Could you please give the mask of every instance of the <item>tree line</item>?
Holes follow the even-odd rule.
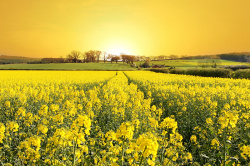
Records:
[[[108,54],[107,52],[96,50],[92,50],[82,53],[79,51],[73,51],[65,57],[69,62],[75,63],[78,62],[90,63],[88,62],[97,62],[103,61],[104,63],[108,61],[108,59],[111,63],[115,62],[117,63],[120,59],[123,63],[132,64],[136,61],[143,61],[148,62],[152,60],[166,60],[170,59],[174,60],[175,59],[179,59],[183,57],[184,56],[172,55],[168,55],[152,56],[136,55],[138,56],[133,55],[121,54],[120,55]],[[102,57],[101,59],[101,55],[103,55]]]
[[[83,52],[73,50],[73,51],[69,53],[66,57],[66,59],[64,58],[46,58],[42,59],[42,63],[52,63],[54,62],[59,63],[63,63],[67,62],[72,63],[98,63],[101,61],[105,63],[108,61],[112,63],[114,62],[118,63],[118,61],[129,64],[134,64],[135,60],[136,61],[144,62],[145,67],[148,66],[149,62],[152,61],[173,60],[185,60],[200,59],[202,63],[206,62],[206,64],[212,60],[217,62],[216,58],[217,59],[234,60],[234,61],[249,62],[250,60],[250,55],[249,53],[241,54],[243,53],[233,54],[229,54],[207,55],[188,56],[184,55],[166,55],[152,56],[136,55],[138,56],[133,55],[119,54],[121,55],[108,54],[107,52],[96,50],[92,50],[88,51],[81,53]]]
[[[102,52],[98,50],[92,50],[82,53],[79,51],[75,51],[74,49],[71,53],[66,56],[66,58],[68,61],[69,62],[77,63],[78,62],[82,62],[86,63],[93,62],[99,62],[100,60],[100,56]],[[80,60],[80,58],[82,59],[84,60]]]
[[[92,50],[82,53],[79,51],[75,51],[75,50],[66,56],[66,58],[68,61],[69,62],[75,63],[80,62],[87,63],[94,62],[99,63],[101,59],[105,64],[109,59],[112,64],[112,62],[116,62],[116,63],[120,60],[122,60],[123,63],[132,64],[134,63],[134,61],[138,60],[138,58],[137,56],[131,55],[122,54],[120,55],[108,54],[105,52],[104,52],[97,50]],[[140,57],[139,59],[142,60],[144,59],[144,57]],[[101,54],[103,54],[103,58],[102,60],[101,58]],[[146,61],[147,57],[145,57],[145,59]]]

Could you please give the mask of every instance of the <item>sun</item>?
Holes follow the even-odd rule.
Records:
[[[120,42],[122,41],[119,42],[115,41],[117,42],[111,41],[113,42],[106,43],[105,49],[108,54],[118,55],[118,56],[122,54],[124,54],[131,55],[132,53],[130,45],[124,41]]]
[[[128,49],[125,48],[120,46],[121,47],[116,47],[110,48],[107,52],[110,54],[117,55],[126,54],[130,54],[128,50]]]

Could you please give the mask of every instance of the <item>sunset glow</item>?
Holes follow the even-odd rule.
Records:
[[[130,46],[129,42],[128,40],[126,44],[126,41],[123,41],[118,39],[116,40],[110,40],[110,42],[104,43],[103,49],[106,50],[107,55],[108,54],[118,55],[125,54],[130,55],[135,51],[131,49],[134,47]]]
[[[114,47],[110,49],[109,48],[107,52],[111,54],[117,55],[124,54],[129,54],[129,50],[128,52],[127,50],[120,47]]]
[[[166,0],[158,0],[154,1],[150,0],[77,0],[73,1],[61,0],[54,0],[34,1],[26,0],[20,1],[18,0],[0,1],[0,55],[10,55],[36,57],[64,57],[73,50],[78,50],[82,52],[93,50],[99,50],[114,54],[126,53],[127,54],[152,56],[150,55],[198,55],[213,54],[235,52],[249,52],[250,34],[249,27],[250,13],[249,9],[250,4],[250,0],[241,0],[237,1],[233,0],[191,0],[187,1],[179,0],[174,1]]]

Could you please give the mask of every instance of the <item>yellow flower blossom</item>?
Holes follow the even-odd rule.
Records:
[[[122,123],[117,131],[117,138],[122,138],[131,140],[133,137],[134,126],[133,126],[131,122],[124,122],[126,123]]]
[[[2,123],[0,123],[0,143],[3,143],[3,141],[2,141],[5,137],[5,133],[4,135],[5,131],[5,125]]]
[[[164,119],[162,123],[161,121],[160,128],[165,128],[174,130],[173,131],[174,134],[177,128],[177,122],[173,119],[168,117]]]
[[[217,139],[214,138],[211,143],[212,146],[219,146],[220,144]]]
[[[12,132],[17,132],[19,128],[19,127],[18,123],[17,123],[13,121],[9,121],[6,126],[7,130],[7,133]]]
[[[193,134],[190,138],[190,141],[195,144],[197,144],[197,137],[194,135]]]

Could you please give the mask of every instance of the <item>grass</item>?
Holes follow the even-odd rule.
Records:
[[[94,63],[53,63],[49,64],[16,64],[0,65],[0,69],[12,70],[10,69],[16,70],[20,69],[21,70],[136,70],[136,68],[134,68],[127,64],[117,63]]]
[[[198,63],[202,60],[198,59],[194,59],[196,60],[168,60],[156,61],[152,61],[150,62],[150,66],[157,65],[162,65],[174,67],[186,69],[185,68],[197,67],[202,63]],[[237,62],[233,61],[223,60],[218,60],[218,66],[222,66],[235,65],[245,65],[250,66],[250,63]],[[143,64],[143,62],[139,63],[141,62],[136,62],[137,65]]]
[[[138,69],[130,66],[132,65],[126,64],[121,63],[123,62],[113,63],[107,62],[105,63],[101,62],[99,63],[61,63],[41,64],[16,64],[0,65],[0,71],[1,69],[10,70],[125,70],[136,70]],[[150,62],[150,66],[155,65],[162,65],[185,69],[196,67],[200,67],[201,63],[198,62],[202,61],[197,59],[198,60],[170,60],[156,61],[152,61]],[[238,65],[245,65],[250,66],[250,63],[237,62],[233,61],[223,60],[218,60],[220,61],[216,64],[219,66]],[[135,62],[138,67],[141,64],[143,64],[143,62]],[[207,64],[210,66],[212,65]]]

